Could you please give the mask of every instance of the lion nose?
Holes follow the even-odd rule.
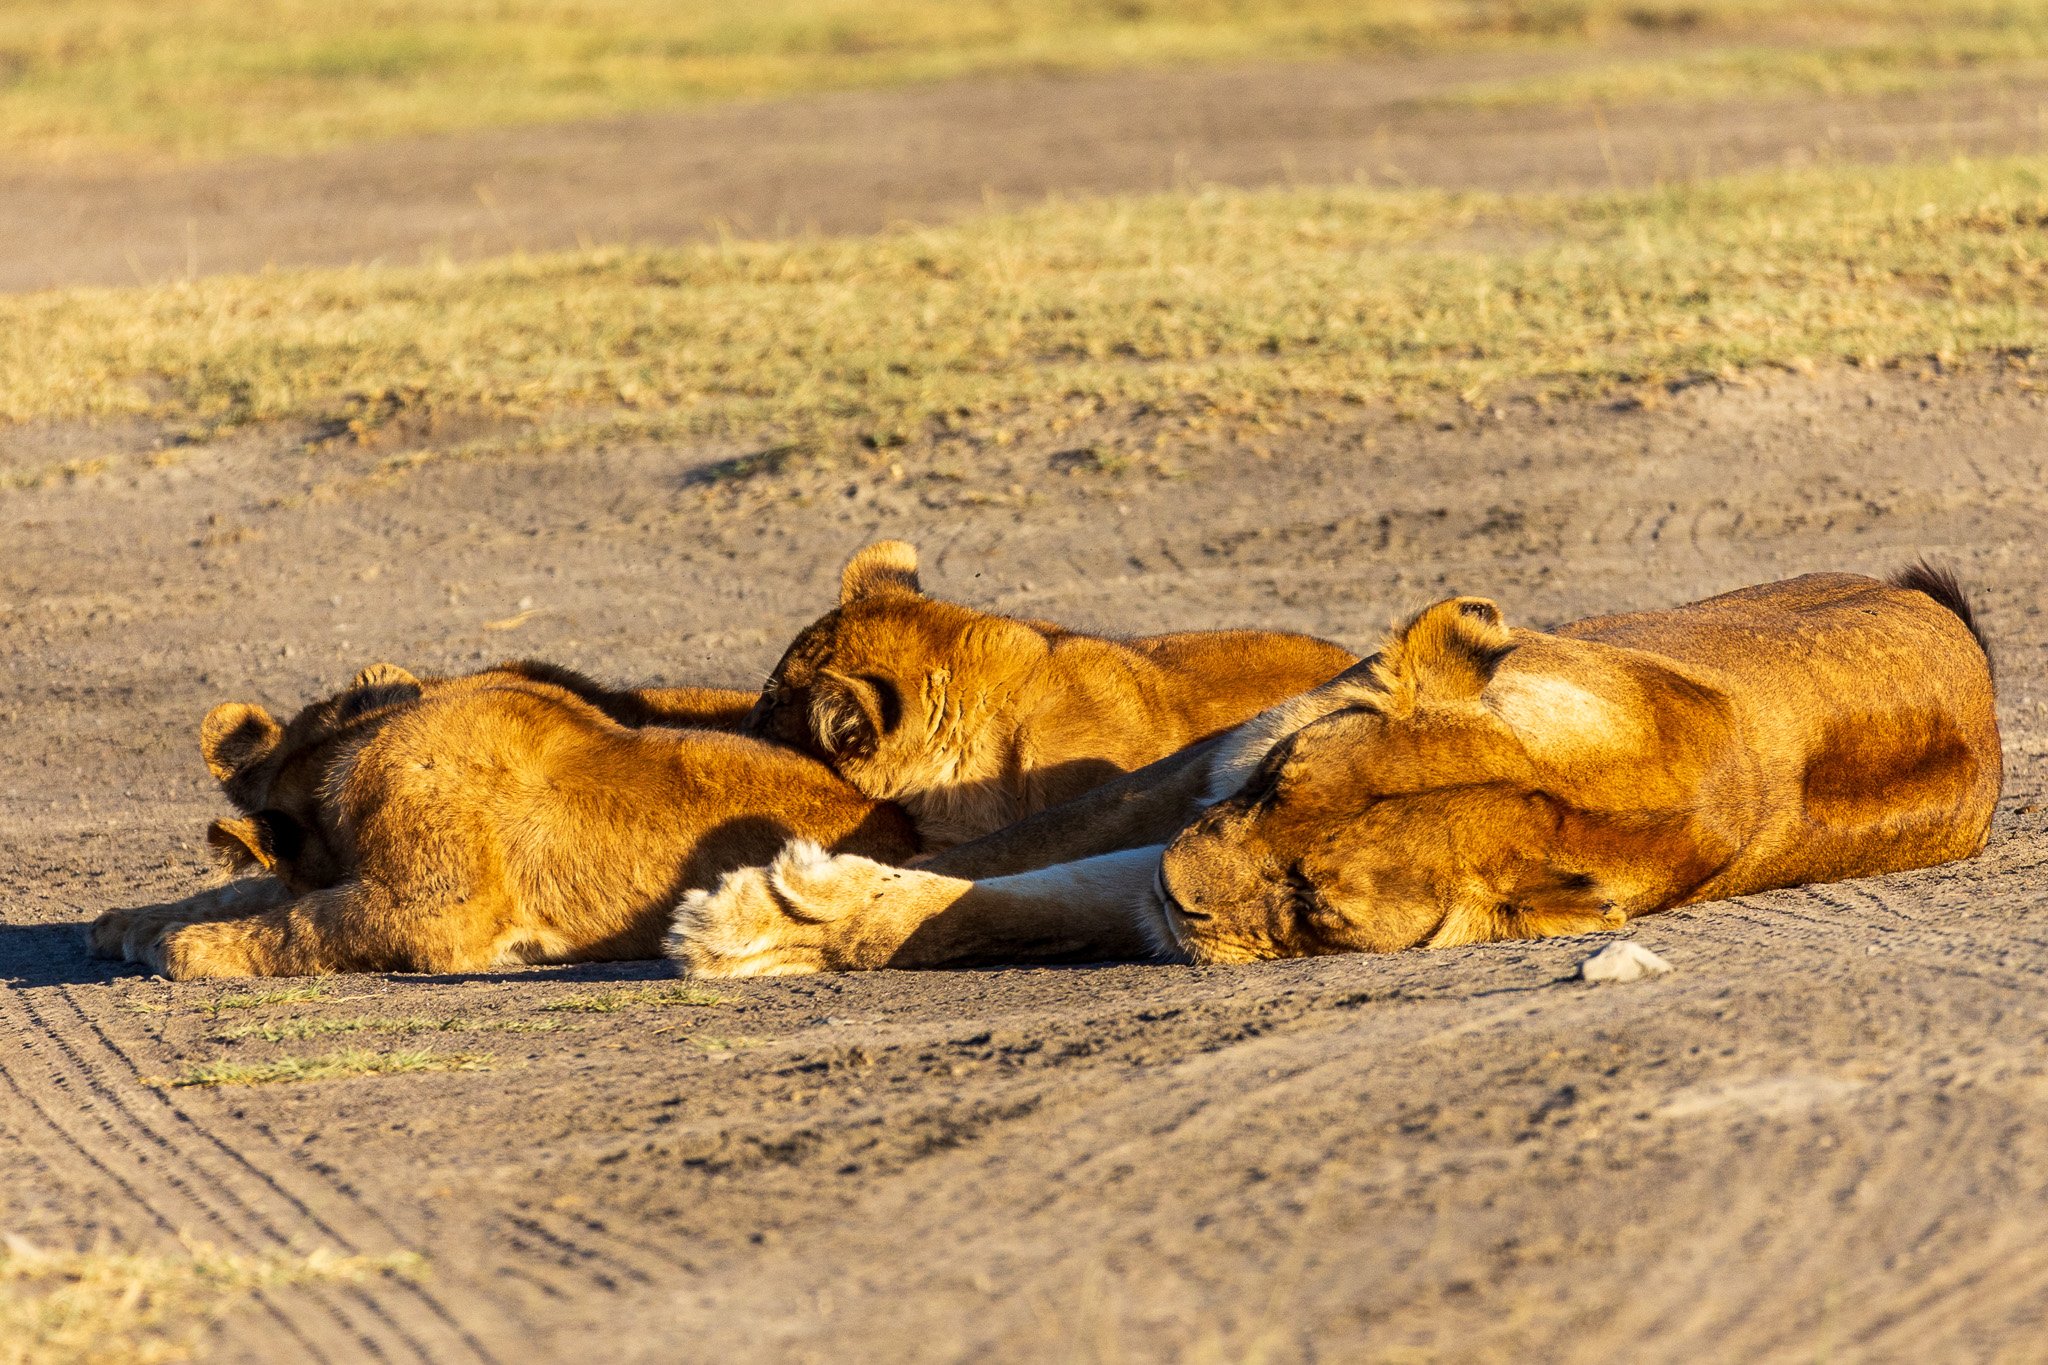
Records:
[[[1185,895],[1175,889],[1170,880],[1166,870],[1170,857],[1162,857],[1157,876],[1158,889],[1162,899],[1185,919],[1206,919],[1211,917],[1209,912],[1191,904]]]

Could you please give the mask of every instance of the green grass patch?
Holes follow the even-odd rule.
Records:
[[[629,1007],[643,1005],[709,1007],[726,1003],[724,998],[702,989],[679,985],[664,985],[607,991],[592,994],[569,996],[539,1006],[544,1011],[570,1013],[616,1013]]]
[[[349,6],[310,0],[16,0],[0,9],[0,147],[11,159],[291,151],[401,134],[581,118],[698,102],[1023,70],[1060,70],[1566,43],[1673,35],[1830,46],[1850,37],[1911,52],[2027,51],[2048,23],[2041,0],[1825,0],[1792,7],[1760,0],[1272,0],[757,0],[743,7],[702,0],[388,0]]]
[[[1574,396],[1779,366],[2033,352],[2048,294],[2048,160],[2018,159],[1773,173],[1632,193],[1510,196],[1350,188],[1169,195],[1068,204],[868,239],[579,252],[433,269],[312,270],[204,280],[156,289],[88,289],[0,298],[0,418],[141,414],[218,424],[278,418],[326,420],[397,394],[405,404],[525,416],[565,447],[704,438],[852,453],[921,440],[1003,443],[1021,409],[1079,413],[1135,407],[1226,422],[1321,404],[1528,392]]]
[[[85,1361],[152,1362],[187,1359],[198,1335],[208,1323],[246,1304],[256,1291],[310,1284],[355,1283],[386,1275],[417,1275],[423,1263],[415,1253],[351,1257],[325,1250],[304,1254],[239,1255],[196,1244],[173,1255],[49,1252],[10,1237],[0,1248],[0,1361],[7,1365],[41,1365]]]
[[[290,1004],[298,1004],[321,1001],[328,996],[328,987],[324,984],[280,988],[256,992],[243,992],[224,994],[200,1007],[209,1014],[218,1014],[229,1011],[251,1010]]]
[[[548,1033],[574,1028],[573,1024],[556,1020],[494,1020],[457,1016],[435,1016],[416,1015],[396,1017],[319,1018],[290,1019],[238,1027],[216,1035],[222,1041],[254,1040],[273,1043],[303,1040],[307,1038],[359,1033],[406,1036],[442,1033],[492,1032],[499,1033]]]
[[[195,1065],[164,1084],[174,1088],[312,1082],[368,1076],[489,1069],[493,1059],[489,1053],[441,1053],[423,1049],[392,1052],[374,1052],[362,1049],[348,1049],[316,1057],[284,1057],[258,1062],[219,1060]]]

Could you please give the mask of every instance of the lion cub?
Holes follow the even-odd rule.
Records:
[[[91,927],[94,953],[142,962],[173,979],[375,971],[470,971],[526,963],[657,958],[670,906],[685,889],[713,885],[723,872],[767,860],[788,839],[799,836],[894,863],[919,851],[914,831],[901,810],[864,798],[814,759],[756,739],[698,726],[734,723],[749,695],[684,688],[618,693],[551,665],[513,664],[454,679],[419,679],[391,665],[374,665],[340,694],[308,706],[282,726],[259,706],[231,702],[212,709],[201,726],[204,760],[242,816],[214,822],[207,840],[235,868],[261,867],[275,877],[172,905],[108,912]]]
[[[919,586],[917,550],[902,541],[881,541],[858,552],[842,571],[840,604],[798,635],[773,671],[747,723],[747,731],[817,754],[870,798],[899,802],[912,815],[926,848],[936,850],[980,837],[1200,740],[1225,732],[1276,703],[1328,681],[1358,660],[1340,646],[1294,633],[1243,630],[1192,632],[1131,639],[1093,637],[1042,622],[1013,619],[926,597]]]

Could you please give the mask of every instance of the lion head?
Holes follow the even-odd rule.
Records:
[[[1197,631],[1135,638],[1105,638],[1038,621],[1009,618],[928,597],[919,585],[917,551],[901,541],[882,541],[856,553],[842,574],[839,604],[795,637],[763,688],[746,728],[822,759],[871,799],[896,801],[911,813],[931,851],[975,839],[1238,725],[1279,700],[1323,682],[1356,660],[1338,645],[1290,632],[1246,630]]]
[[[215,706],[202,721],[200,744],[205,763],[241,816],[212,822],[206,840],[232,871],[261,867],[300,893],[337,884],[352,871],[333,822],[332,776],[355,750],[395,714],[417,700],[439,680],[421,680],[398,666],[382,662],[365,669],[342,692],[308,705],[282,725],[259,704],[232,702]]]
[[[775,666],[746,724],[747,731],[820,757],[871,799],[899,801],[913,812],[929,847],[962,841],[1003,825],[1023,814],[1014,785],[1005,782],[1015,765],[1015,735],[1023,715],[1034,709],[1043,680],[1038,674],[1058,629],[983,612],[926,596],[919,583],[917,550],[902,541],[881,541],[858,552],[843,569],[839,604],[801,632]],[[1104,765],[1095,782],[1121,771]]]
[[[1709,698],[1659,698],[1662,713],[1696,723],[1691,739],[1657,735],[1658,761],[1632,764],[1619,758],[1652,748],[1650,685],[1685,693],[1683,681],[1636,678],[1621,663],[1577,660],[1580,674],[1562,669],[1547,636],[1509,629],[1490,600],[1458,597],[1426,609],[1393,634],[1379,653],[1338,679],[1245,727],[1216,765],[1215,801],[1166,848],[1158,888],[1173,938],[1195,960],[1223,962],[1461,943],[1525,935],[1533,927],[1621,916],[1650,882],[1660,886],[1692,865],[1703,877],[1714,856],[1693,841],[1664,837],[1652,811],[1683,807],[1699,777],[1699,755],[1716,731]],[[1632,858],[1656,866],[1638,886],[1609,836],[1625,825]],[[1503,672],[1505,661],[1526,648],[1531,666]]]

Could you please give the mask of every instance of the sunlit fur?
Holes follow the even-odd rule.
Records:
[[[692,688],[618,692],[552,666],[516,663],[460,678],[419,679],[388,664],[368,669],[348,688],[280,724],[258,705],[217,706],[202,723],[202,754],[239,815],[213,823],[207,840],[233,866],[268,873],[174,904],[108,913],[91,927],[95,952],[141,962],[173,978],[298,975],[357,970],[468,971],[518,963],[658,958],[672,905],[683,891],[768,859],[792,836],[899,861],[917,852],[914,831],[899,809],[866,799],[810,757],[731,732],[752,696]]]
[[[799,842],[782,851],[770,865],[731,872],[713,890],[688,892],[677,909],[668,949],[695,976],[746,977],[877,967],[939,967],[1015,961],[1145,960],[1184,961],[1157,899],[1160,848],[1129,850],[1008,877],[966,881],[850,855],[832,856],[811,842]]]
[[[1371,672],[1373,686],[1278,742],[1234,794],[1203,811],[1170,845],[1161,868],[1183,938],[1196,958],[1219,961],[1458,944],[1617,928],[1641,913],[1778,886],[1882,873],[1965,857],[1981,849],[2003,776],[1987,657],[1961,613],[1923,591],[1845,575],[1811,575],[1666,612],[1593,619],[1550,634],[1508,628],[1491,602],[1459,598],[1428,609],[1388,640]]]
[[[929,859],[904,893],[817,876],[806,881],[805,904],[827,931],[803,951],[832,967],[913,965],[888,945],[918,944],[920,915],[941,918],[977,901],[973,887],[1003,887],[944,941],[960,959],[1030,958],[992,913],[1105,926],[1095,956],[1151,955],[1154,940],[1120,954],[1134,925],[1163,925],[1175,949],[1206,963],[1461,944],[1612,929],[1650,911],[1780,886],[1894,872],[1969,856],[1982,848],[2003,778],[1988,658],[1963,597],[1947,577],[1920,567],[1887,583],[1850,575],[1810,575],[1664,611],[1589,619],[1550,633],[1511,628],[1485,599],[1449,599],[1411,618],[1371,659],[1214,742],[1188,749],[1011,828]],[[1046,862],[1079,868],[1123,857],[1130,876],[1071,881]],[[711,897],[681,936],[711,928],[722,903]],[[867,915],[889,924],[879,940],[857,932]],[[1149,882],[1135,873],[1164,844]]]
[[[898,801],[912,814],[928,849],[969,841],[1073,797],[1185,746],[1228,730],[1276,702],[1315,686],[1355,662],[1347,650],[1309,637],[1281,632],[1215,630],[1117,641],[985,612],[924,596],[918,581],[916,550],[901,541],[882,541],[859,552],[843,570],[840,604],[800,634],[777,665],[749,724],[753,732],[815,753],[871,797]]]

